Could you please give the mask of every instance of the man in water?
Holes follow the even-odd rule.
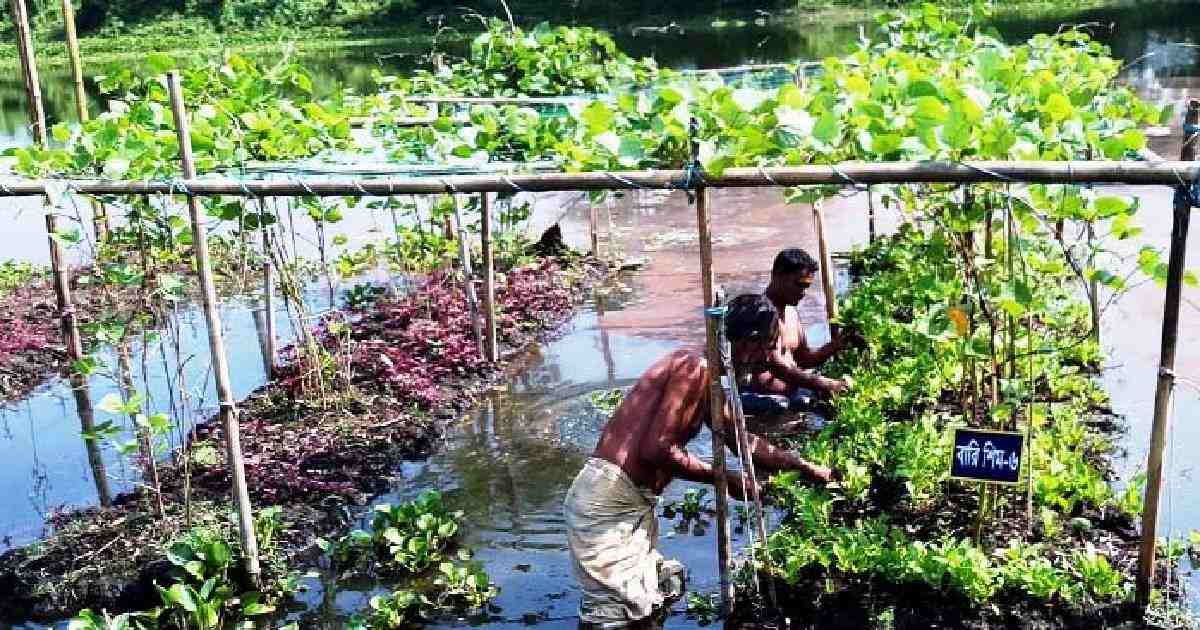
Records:
[[[581,584],[580,621],[585,627],[604,628],[624,627],[649,617],[668,598],[682,594],[682,564],[664,560],[657,550],[657,498],[674,478],[713,484],[715,474],[711,465],[688,452],[686,446],[711,419],[706,359],[691,351],[677,349],[650,367],[626,396],[606,426],[592,456],[572,484],[564,503],[573,571]],[[742,295],[730,303],[724,324],[735,362],[772,352],[779,340],[779,317],[772,303],[761,295]],[[807,462],[750,434],[751,455],[759,471],[798,470],[815,482],[828,482],[834,477],[830,469]],[[743,479],[737,472],[725,473],[730,494],[743,500]]]
[[[823,376],[814,370],[853,341],[850,335],[834,335],[833,340],[814,351],[808,345],[804,328],[796,308],[813,281],[818,268],[817,262],[804,250],[790,247],[779,252],[774,260],[769,284],[764,293],[779,313],[781,330],[779,346],[766,361],[746,363],[739,371],[742,404],[745,413],[753,415],[777,415],[792,412],[813,410],[817,399],[839,394],[847,390],[852,382],[848,379],[834,379]]]

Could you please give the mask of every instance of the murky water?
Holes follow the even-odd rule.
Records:
[[[646,340],[607,332],[600,322],[605,318],[592,308],[577,317],[570,333],[542,348],[529,368],[515,382],[453,428],[443,448],[426,461],[406,464],[394,490],[377,501],[392,503],[409,499],[428,487],[442,488],[455,508],[465,510],[467,524],[462,544],[472,548],[502,592],[484,621],[490,626],[547,625],[551,627],[575,627],[579,594],[569,568],[561,503],[572,481],[598,438],[605,419],[590,403],[586,391],[628,385],[659,356],[677,346],[678,342]],[[661,520],[663,554],[681,559],[692,568],[692,588],[711,592],[716,587],[715,537],[712,526],[678,532],[675,521]],[[334,627],[387,585],[358,584],[338,589],[334,598],[327,598],[329,585],[311,579],[310,590],[301,599],[312,607],[297,616],[305,627]],[[691,447],[703,457],[711,453],[708,432],[701,434]],[[671,485],[663,500],[681,500],[688,482]],[[459,626],[473,621],[443,617],[435,626]],[[686,627],[681,615],[671,621],[672,627]]]
[[[42,536],[45,518],[55,510],[96,504],[105,490],[113,497],[134,487],[142,478],[140,467],[116,451],[116,445],[131,439],[129,418],[95,408],[93,418],[82,417],[70,384],[56,379],[23,400],[0,408],[0,460],[6,463],[0,471],[0,531],[4,535],[2,547],[25,544]],[[192,306],[178,314],[178,353],[174,338],[162,332],[151,336],[144,349],[140,337],[130,341],[123,351],[109,347],[98,354],[105,368],[90,379],[87,394],[94,408],[108,395],[119,395],[123,372],[132,379],[133,391],[145,393],[150,412],[170,413],[178,426],[187,428],[215,413],[216,407],[208,351],[208,338],[202,312]],[[256,304],[235,300],[225,302],[221,311],[234,396],[240,400],[265,382],[265,370],[253,314]],[[95,445],[80,438],[84,426],[101,424],[109,420],[122,429],[118,434]],[[294,337],[285,312],[276,314],[279,339],[284,343]],[[166,437],[176,444],[181,431]],[[189,403],[182,402],[180,391],[187,391]],[[319,292],[313,292],[312,302],[320,301]],[[92,465],[98,456],[101,467]]]

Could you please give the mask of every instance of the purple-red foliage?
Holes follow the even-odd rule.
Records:
[[[357,342],[351,363],[356,374],[387,389],[398,399],[428,408],[446,400],[444,386],[454,379],[484,373],[489,367],[478,353],[462,286],[449,280],[444,274],[435,274],[416,290],[398,298],[383,300],[352,325],[352,339]],[[498,336],[502,342],[512,346],[518,345],[535,335],[559,324],[572,307],[571,294],[560,277],[558,266],[550,259],[541,263],[510,272],[496,294]]]
[[[39,321],[32,322],[22,318],[0,318],[0,362],[0,366],[12,360],[13,355],[24,351],[45,349],[49,345],[52,326],[49,322]]]

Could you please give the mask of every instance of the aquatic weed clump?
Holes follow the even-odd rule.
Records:
[[[478,353],[462,285],[451,280],[444,274],[434,274],[412,292],[398,298],[382,300],[351,326],[350,338],[354,346],[350,361],[357,382],[368,387],[382,387],[399,400],[414,403],[425,409],[448,400],[447,388],[457,379],[485,374],[493,368]],[[503,274],[496,294],[498,338],[507,348],[519,348],[559,325],[573,308],[574,299],[559,264],[550,258]]]

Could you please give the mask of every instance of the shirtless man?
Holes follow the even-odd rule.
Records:
[[[710,420],[709,392],[705,358],[686,350],[676,350],[658,361],[641,377],[611,417],[591,458],[573,482],[564,503],[573,570],[581,585],[580,621],[586,626],[600,628],[624,627],[650,616],[668,596],[681,594],[681,564],[664,560],[656,550],[657,522],[655,511],[658,496],[675,477],[709,484],[715,480],[712,466],[687,451],[686,446]],[[725,327],[735,359],[769,353],[778,343],[779,326],[776,308],[761,295],[744,295],[730,302]],[[750,434],[751,454],[759,471],[798,470],[815,482],[829,482],[833,476],[830,469],[809,463]],[[741,500],[743,484],[738,472],[725,473],[730,494]]]
[[[825,377],[813,370],[849,344],[849,336],[835,335],[832,341],[813,351],[809,346],[796,307],[813,281],[818,268],[817,262],[802,249],[790,248],[779,252],[773,264],[770,282],[764,293],[781,315],[780,345],[767,361],[747,364],[740,374],[743,379],[742,402],[745,413],[770,415],[810,409],[814,395],[825,396],[840,394],[848,389],[851,383],[848,379],[833,379]]]

